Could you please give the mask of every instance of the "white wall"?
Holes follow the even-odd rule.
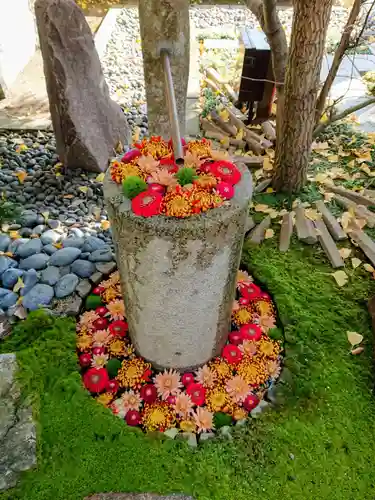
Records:
[[[29,6],[29,0],[0,0],[0,86],[10,87],[18,75],[24,68],[34,53],[36,48],[37,40],[34,18]]]

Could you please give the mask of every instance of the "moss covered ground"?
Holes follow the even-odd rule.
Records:
[[[315,247],[303,247],[294,241],[289,253],[281,254],[276,250],[276,239],[271,239],[260,247],[244,249],[243,262],[260,282],[273,294],[284,329],[287,353],[283,384],[278,386],[283,405],[264,414],[245,428],[236,431],[232,440],[223,439],[205,443],[196,449],[190,449],[186,443],[146,436],[128,427],[92,399],[81,385],[74,348],[75,334],[73,321],[63,319],[55,320],[38,313],[16,327],[12,336],[0,346],[2,352],[17,351],[21,368],[19,376],[25,393],[32,398],[38,429],[38,466],[35,470],[24,473],[18,487],[0,495],[0,500],[78,500],[93,492],[119,491],[186,492],[201,500],[287,499],[292,500],[373,500],[375,495],[375,450],[373,437],[375,433],[375,406],[372,391],[372,334],[365,301],[375,293],[374,282],[366,271],[358,269],[351,274],[346,287],[338,288],[330,274],[332,270]],[[351,356],[346,334],[349,329],[365,336],[365,352],[358,356]]]

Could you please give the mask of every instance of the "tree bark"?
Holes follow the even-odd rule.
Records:
[[[315,118],[316,99],[319,85],[319,80],[326,35],[332,6],[332,0],[295,0],[292,31],[284,90],[284,98],[283,121],[280,133],[277,139],[275,169],[273,185],[276,190],[290,193],[299,191],[305,184]]]
[[[327,77],[318,97],[316,108],[316,124],[318,124],[323,112],[328,95],[341,63],[350,42],[350,37],[359,14],[361,5],[364,0],[354,0],[353,6],[349,16],[338,47],[335,52],[333,61]]]
[[[170,51],[170,58],[181,136],[184,136],[185,129],[187,89],[189,76],[190,46],[189,15],[189,0],[139,0],[139,14],[142,43],[143,61],[147,103],[148,125],[150,135],[160,135],[166,138],[171,138],[169,118],[166,99],[164,78],[164,74],[160,56],[160,50],[165,48]]]

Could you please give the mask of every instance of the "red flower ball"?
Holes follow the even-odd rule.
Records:
[[[149,217],[157,215],[160,213],[160,209],[163,198],[162,194],[148,190],[139,194],[133,198],[131,203],[133,212],[138,216]]]
[[[260,340],[260,339],[262,335],[262,331],[260,327],[258,325],[254,324],[246,324],[241,326],[239,332],[243,340],[249,340],[256,341]]]
[[[210,172],[210,167],[213,162],[211,161],[205,161],[201,166],[200,164],[199,171],[206,174]]]
[[[178,167],[174,160],[175,159],[168,158],[166,159],[164,159],[160,160],[160,166],[167,171],[172,174],[177,172],[178,171]]]
[[[271,299],[270,295],[265,292],[262,291],[260,295],[260,298],[267,301],[270,301]]]
[[[225,345],[222,351],[222,357],[230,364],[237,364],[241,361],[242,357],[242,353],[236,345],[228,344],[226,345]]]
[[[112,322],[109,326],[109,330],[112,335],[121,337],[125,337],[128,330],[128,323],[124,321],[120,320],[117,320]]]
[[[140,424],[141,420],[141,416],[139,412],[135,410],[129,410],[126,415],[125,418],[126,423],[130,426],[136,426]]]
[[[92,293],[96,295],[99,295],[104,291],[104,287],[100,286],[98,286],[93,289]]]
[[[109,380],[106,390],[109,392],[116,394],[118,390],[119,389],[119,385],[117,381],[118,380],[113,379],[111,380]]]
[[[165,190],[164,186],[161,185],[156,183],[151,183],[148,188],[149,190],[149,191],[158,193],[163,194],[164,194]]]
[[[107,328],[108,324],[108,320],[102,317],[93,322],[94,331],[95,330],[103,330]]]
[[[108,384],[109,380],[108,371],[104,368],[91,368],[83,375],[83,381],[85,386],[87,390],[93,393],[99,393],[105,390]]]
[[[104,316],[108,313],[108,309],[104,306],[99,306],[99,307],[95,309],[95,311],[98,315],[102,317]]]
[[[241,179],[241,173],[233,163],[226,161],[214,161],[209,167],[209,172],[222,181],[231,184],[232,186],[238,183]]]
[[[194,378],[194,374],[188,372],[183,374],[181,380],[184,387],[188,387],[190,384],[194,383],[195,379]]]
[[[126,163],[128,163],[137,158],[141,156],[141,152],[137,149],[133,149],[124,154],[125,155],[121,158],[121,162]]]
[[[205,402],[205,399],[206,391],[202,384],[197,383],[193,383],[188,386],[186,391],[188,395],[189,395],[193,403],[198,406],[202,406]]]
[[[235,331],[234,331],[229,334],[229,339],[230,343],[234,345],[238,345],[242,343],[244,339],[243,338],[240,333],[241,332]]]
[[[240,297],[238,301],[241,306],[245,306],[249,305],[250,301],[248,298],[244,297]]]
[[[141,398],[147,403],[153,403],[157,398],[157,391],[156,387],[152,384],[147,384],[141,387],[140,394]]]
[[[93,355],[99,355],[104,354],[105,350],[104,347],[96,346],[98,347],[94,347],[92,351]]]
[[[247,396],[243,403],[243,408],[244,406],[245,410],[249,412],[253,410],[259,403],[259,399],[255,394],[251,394]]]
[[[229,199],[233,198],[234,194],[234,190],[233,185],[230,184],[222,181],[217,184],[215,188],[218,194],[224,198],[225,199]]]
[[[143,381],[150,382],[150,378],[152,374],[152,371],[150,369],[146,369],[141,378],[142,378]]]
[[[260,298],[261,294],[261,290],[258,286],[253,283],[250,284],[245,286],[241,286],[240,292],[242,296],[250,300],[254,300]]]
[[[82,367],[85,367],[90,365],[91,364],[92,356],[88,353],[84,353],[79,356],[79,362]]]

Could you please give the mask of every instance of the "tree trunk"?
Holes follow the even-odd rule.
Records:
[[[338,47],[335,52],[333,61],[327,77],[319,95],[316,107],[316,124],[318,124],[322,115],[327,98],[345,53],[350,43],[350,37],[358,17],[363,0],[354,0],[353,6],[343,33]]]
[[[326,34],[331,12],[332,0],[296,0],[294,6],[293,24],[284,91],[283,118],[281,133],[277,139],[275,169],[275,174],[273,185],[276,190],[290,193],[299,191],[305,184],[315,118],[315,108],[321,67],[324,50]]]
[[[186,103],[189,69],[190,36],[189,27],[189,0],[139,0],[139,11],[146,93],[149,135],[160,135],[167,139],[171,137],[169,118],[166,100],[164,74],[160,56],[160,50],[165,48],[170,51],[171,68],[174,85],[181,135],[184,136],[185,126]]]

